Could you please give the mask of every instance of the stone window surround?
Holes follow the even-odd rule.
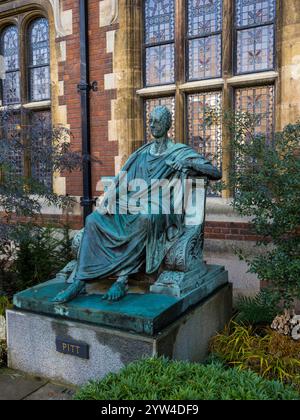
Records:
[[[59,38],[64,37],[72,33],[72,10],[63,11],[62,8],[61,0],[36,0],[34,3],[30,0],[11,0],[0,5],[0,12],[1,16],[0,23],[0,32],[4,25],[12,23],[17,24],[20,16],[24,16],[23,25],[20,26],[23,36],[31,21],[36,17],[45,17],[49,20],[50,44],[50,66],[51,88],[51,100],[36,102],[29,102],[27,98],[23,98],[22,105],[15,106],[16,110],[21,107],[38,111],[42,111],[47,109],[51,110],[52,121],[54,125],[60,124],[67,125],[67,117],[65,107],[59,106],[59,92],[58,69],[58,62],[64,60],[61,49],[63,42],[56,42]],[[62,195],[66,193],[65,178],[61,177],[60,173],[56,172],[53,175],[53,191]],[[26,61],[24,60],[22,65],[26,66]],[[0,110],[5,109],[0,106]]]
[[[18,37],[20,77],[20,81],[21,103],[13,106],[2,106],[2,101],[0,101],[1,110],[10,109],[18,110],[23,108],[28,110],[39,111],[43,110],[51,112],[51,100],[38,101],[34,102],[30,102],[29,81],[29,59],[27,51],[29,46],[26,44],[29,42],[28,33],[31,23],[36,19],[43,17],[48,19],[47,12],[34,8],[29,11],[18,11],[13,16],[5,18],[0,22],[0,35],[5,28],[11,25],[18,27]],[[31,167],[26,156],[23,157],[25,174],[29,174],[31,171]],[[50,40],[50,33],[49,38]]]

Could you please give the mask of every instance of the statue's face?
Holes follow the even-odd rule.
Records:
[[[162,138],[166,136],[168,131],[168,127],[166,125],[165,119],[163,115],[159,113],[154,110],[151,114],[150,117],[150,126],[151,132],[154,138]]]

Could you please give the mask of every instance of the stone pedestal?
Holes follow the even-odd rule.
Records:
[[[117,372],[127,364],[146,356],[164,355],[179,360],[202,361],[207,356],[210,338],[223,328],[232,316],[232,289],[229,283],[221,286],[207,297],[196,304],[193,304],[179,316],[177,305],[177,319],[170,321],[172,317],[168,314],[166,301],[173,305],[168,299],[176,299],[166,296],[164,302],[166,306],[161,313],[166,315],[167,325],[163,327],[164,322],[156,317],[156,322],[149,318],[143,321],[139,320],[132,310],[131,332],[126,332],[120,328],[112,328],[110,324],[111,320],[107,317],[107,326],[100,325],[67,319],[67,315],[62,313],[43,315],[33,312],[33,305],[30,312],[21,308],[7,311],[8,341],[8,352],[9,366],[30,374],[48,378],[59,382],[77,385],[81,385],[92,379],[100,379],[110,372]],[[58,351],[57,344],[58,339],[65,343],[68,355]],[[88,358],[81,358],[79,348],[87,349]],[[128,296],[131,304],[134,304],[134,297],[140,299],[140,295]],[[26,306],[23,294],[23,304],[19,301],[20,306]],[[165,306],[160,301],[160,310]],[[102,317],[103,325],[106,317]]]

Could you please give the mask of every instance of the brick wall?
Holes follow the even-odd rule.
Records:
[[[249,223],[229,222],[225,222],[207,221],[205,228],[205,237],[208,239],[229,240],[246,241],[255,241],[260,239],[251,229],[251,225]]]
[[[207,239],[226,240],[230,241],[234,240],[239,241],[254,241],[259,240],[259,237],[253,234],[251,230],[251,225],[246,223],[224,222],[217,222],[207,221],[205,228],[205,238]],[[81,229],[83,226],[82,217],[70,214],[58,215],[44,214],[35,219],[41,223],[48,223],[60,225],[68,224],[72,229]],[[12,220],[15,222],[20,222],[24,223],[32,219],[21,217],[16,217]],[[3,216],[4,219],[4,213]]]
[[[106,52],[106,32],[115,28],[100,28],[99,21],[99,0],[89,0],[89,37],[90,59],[90,81],[98,81],[98,92],[91,92],[90,108],[91,114],[91,132],[92,172],[93,194],[97,195],[96,186],[101,176],[110,176],[115,174],[115,157],[118,153],[118,146],[116,141],[108,141],[108,122],[111,118],[111,100],[116,98],[113,90],[104,91],[104,75],[113,72],[112,54]],[[66,41],[66,61],[59,63],[59,80],[64,81],[64,95],[59,97],[59,104],[67,107],[67,122],[70,128],[72,149],[76,151],[81,151],[81,119],[80,96],[77,92],[77,86],[80,80],[80,38],[79,15],[79,2],[75,0],[64,0],[63,5],[64,10],[72,10],[73,26],[73,33],[58,41]],[[79,171],[71,174],[65,174],[67,194],[77,196],[82,196],[82,175]]]

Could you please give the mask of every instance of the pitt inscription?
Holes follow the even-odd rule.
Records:
[[[61,353],[78,357],[84,359],[89,359],[89,345],[85,343],[72,341],[70,339],[56,338],[56,348],[57,352]]]

